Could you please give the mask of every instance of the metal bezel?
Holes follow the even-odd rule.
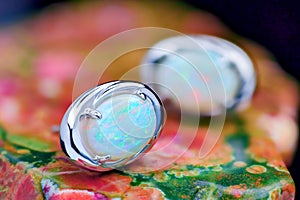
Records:
[[[95,171],[106,171],[118,168],[133,162],[152,147],[160,134],[164,120],[164,112],[162,103],[158,96],[151,88],[144,84],[132,81],[112,81],[100,85],[87,91],[79,96],[71,105],[66,112],[62,120],[60,127],[60,140],[62,149],[67,156],[79,166]],[[152,136],[148,141],[148,142],[140,151],[129,157],[117,160],[112,160],[108,157],[104,158],[100,157],[101,162],[93,157],[84,146],[82,143],[78,130],[76,130],[76,123],[78,123],[83,114],[89,116],[89,111],[91,116],[93,111],[86,110],[89,109],[95,109],[90,106],[100,102],[101,105],[101,99],[105,98],[113,92],[124,92],[130,94],[134,94],[138,95],[142,98],[149,99],[151,102],[155,112],[156,118],[156,126]],[[97,113],[93,116],[100,118],[102,113]]]

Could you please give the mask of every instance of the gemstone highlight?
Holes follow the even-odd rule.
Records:
[[[81,121],[81,128],[80,132],[86,149],[90,151],[92,154],[101,156],[110,155],[112,160],[121,159],[133,155],[142,150],[151,138],[156,126],[156,120],[155,111],[149,98],[143,99],[135,94],[118,94],[105,99],[97,109],[102,115],[101,119],[86,118]]]

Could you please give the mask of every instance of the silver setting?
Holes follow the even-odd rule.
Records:
[[[101,119],[102,118],[102,114],[98,111],[94,109],[88,108],[86,108],[83,113],[83,114],[80,115],[80,120],[82,120],[84,118]]]
[[[138,90],[134,93],[142,99],[142,100],[146,100],[146,95],[142,92]]]
[[[164,120],[164,111],[162,103],[158,96],[151,88],[144,84],[132,81],[112,81],[100,85],[87,91],[78,97],[71,105],[66,112],[62,120],[60,127],[60,139],[63,152],[77,165],[84,168],[95,171],[106,171],[120,168],[136,160],[151,148],[160,134]],[[85,146],[80,135],[79,126],[82,120],[101,120],[102,114],[96,109],[104,100],[109,98],[112,94],[116,95],[121,94],[135,94],[144,100],[149,100],[154,109],[156,121],[155,129],[152,134],[147,143],[137,152],[135,154],[128,157],[115,160],[109,154],[105,155],[96,155]]]
[[[99,163],[99,165],[101,165],[105,162],[111,159],[111,156],[109,155],[104,156],[100,156],[96,155],[96,156],[93,160]]]

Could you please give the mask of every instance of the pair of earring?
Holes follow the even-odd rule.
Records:
[[[199,112],[203,115],[217,115],[227,110],[238,107],[248,102],[251,98],[255,88],[256,78],[252,62],[245,52],[234,44],[223,39],[211,36],[200,35],[198,36],[183,36],[168,38],[154,45],[147,53],[142,63],[141,72],[142,80],[148,83],[156,83],[151,87],[143,83],[132,81],[113,81],[102,84],[85,92],[75,100],[65,113],[60,126],[60,137],[62,149],[67,156],[79,166],[96,171],[104,171],[119,168],[133,162],[149,150],[158,138],[162,129],[165,116],[163,105],[161,99],[168,99],[187,113]],[[190,101],[194,96],[197,101]]]

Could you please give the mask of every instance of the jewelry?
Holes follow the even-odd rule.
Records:
[[[203,35],[199,36],[180,36],[166,39],[153,46],[146,55],[142,63],[141,72],[142,80],[148,83],[153,83],[153,89],[142,83],[130,81],[115,81],[102,84],[84,93],[75,100],[64,115],[60,128],[60,136],[62,149],[68,157],[78,165],[94,171],[105,171],[122,167],[134,161],[151,148],[159,135],[161,131],[164,118],[164,111],[161,101],[155,91],[164,99],[169,99],[174,104],[178,104],[183,112],[207,115],[224,115],[227,109],[232,109],[248,102],[251,98],[255,88],[256,78],[253,64],[245,52],[235,45],[225,40],[215,37]]]
[[[180,36],[168,38],[157,43],[148,51],[141,65],[141,70],[142,82],[149,83],[155,82],[157,85],[153,88],[163,100],[167,99],[178,107],[180,106],[183,112],[199,115],[199,110],[202,115],[216,115],[224,112],[228,109],[232,109],[237,107],[241,108],[247,104],[251,98],[255,89],[256,81],[255,71],[252,63],[250,59],[242,49],[230,42],[220,38],[206,35],[193,35],[189,36]]]
[[[144,84],[138,82],[128,81],[114,81],[102,84],[85,92],[76,99],[68,109],[63,118],[60,127],[60,137],[62,149],[67,156],[78,165],[85,168],[96,171],[105,171],[121,167],[134,161],[151,148],[160,134],[164,120],[164,112],[162,104],[158,96],[151,88]]]

